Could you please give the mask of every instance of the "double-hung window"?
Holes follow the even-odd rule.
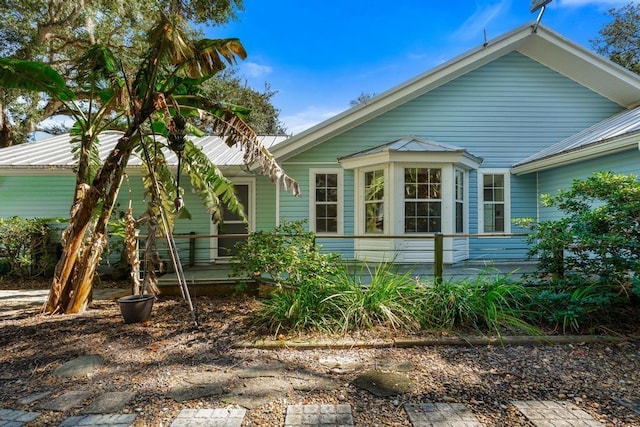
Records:
[[[404,168],[404,229],[405,233],[427,233],[440,232],[442,229],[442,170],[438,168]]]
[[[509,172],[495,171],[482,171],[479,175],[480,226],[480,233],[506,233],[510,232],[509,196],[510,192]]]
[[[311,225],[315,233],[322,234],[341,233],[342,219],[342,171],[329,169],[325,170],[314,169],[310,171],[311,194],[312,196],[310,209]]]

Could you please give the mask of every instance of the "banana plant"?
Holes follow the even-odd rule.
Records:
[[[79,136],[77,186],[69,225],[62,236],[63,252],[56,268],[45,311],[49,313],[78,313],[86,308],[95,271],[106,243],[106,228],[116,201],[127,163],[134,150],[144,148],[152,129],[165,127],[167,138],[175,129],[175,113],[186,115],[211,115],[215,124],[215,131],[231,146],[239,143],[244,150],[246,163],[258,162],[262,167],[262,172],[294,194],[299,194],[298,183],[286,174],[248,126],[241,120],[246,110],[198,95],[198,85],[247,55],[238,38],[193,40],[189,39],[186,25],[179,15],[163,15],[148,34],[148,51],[141,61],[134,79],[123,75],[116,57],[106,47],[97,45],[88,50],[83,57],[74,82],[65,82],[57,72],[44,64],[0,57],[0,87],[24,89],[43,92],[61,101],[68,112],[76,118],[75,135]],[[192,181],[214,215],[222,201],[240,209],[231,185],[192,143],[186,142],[184,152],[185,164]],[[122,129],[123,133],[105,160],[98,165],[95,161],[95,149],[100,132],[114,127]],[[163,165],[163,158],[152,161]]]

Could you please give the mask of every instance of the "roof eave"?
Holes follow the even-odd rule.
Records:
[[[517,51],[550,68],[626,108],[634,107],[640,103],[640,77],[628,70],[541,25],[533,32],[532,24],[528,23],[485,44],[469,51],[375,97],[366,104],[347,110],[292,137],[275,147],[272,152],[280,161],[284,161],[331,138],[347,131],[408,101],[413,99],[512,51]]]
[[[633,149],[640,149],[640,136],[637,132],[633,134],[604,141],[598,141],[573,150],[552,155],[539,159],[517,165],[512,167],[511,172],[516,175],[520,175],[547,170],[603,156]]]

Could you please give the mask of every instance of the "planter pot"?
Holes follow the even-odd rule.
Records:
[[[148,295],[130,295],[118,299],[120,310],[124,320],[124,323],[138,323],[147,321],[150,316],[155,296],[147,294]]]

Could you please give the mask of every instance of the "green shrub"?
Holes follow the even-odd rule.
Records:
[[[612,292],[610,286],[599,284],[584,285],[578,277],[574,281],[566,280],[536,286],[532,288],[530,307],[531,321],[544,322],[556,328],[560,328],[564,333],[570,330],[576,332],[587,326],[605,325],[629,300],[628,295]]]
[[[585,286],[595,282],[609,286],[615,291],[629,292],[632,285],[632,278],[640,272],[640,183],[635,175],[620,175],[600,172],[584,180],[574,180],[571,187],[554,195],[543,195],[543,202],[545,206],[558,208],[564,215],[562,219],[534,225],[529,240],[530,246],[529,255],[540,259],[540,275],[550,274],[555,278],[562,278],[567,275],[580,275]]]
[[[0,218],[0,259],[4,265],[3,270],[7,270],[6,274],[19,277],[40,275],[51,269],[55,263],[55,259],[49,252],[49,246],[51,230],[46,224],[52,220],[42,218],[30,219],[12,217],[7,219]]]
[[[232,259],[233,273],[237,276],[245,274],[249,276],[260,275],[272,281],[279,286],[300,287],[310,280],[315,283],[316,278],[328,277],[335,273],[340,259],[339,255],[321,253],[319,247],[315,243],[315,234],[304,230],[304,222],[290,222],[286,221],[271,231],[260,231],[250,235],[246,241],[241,242],[236,245],[237,253]]]

